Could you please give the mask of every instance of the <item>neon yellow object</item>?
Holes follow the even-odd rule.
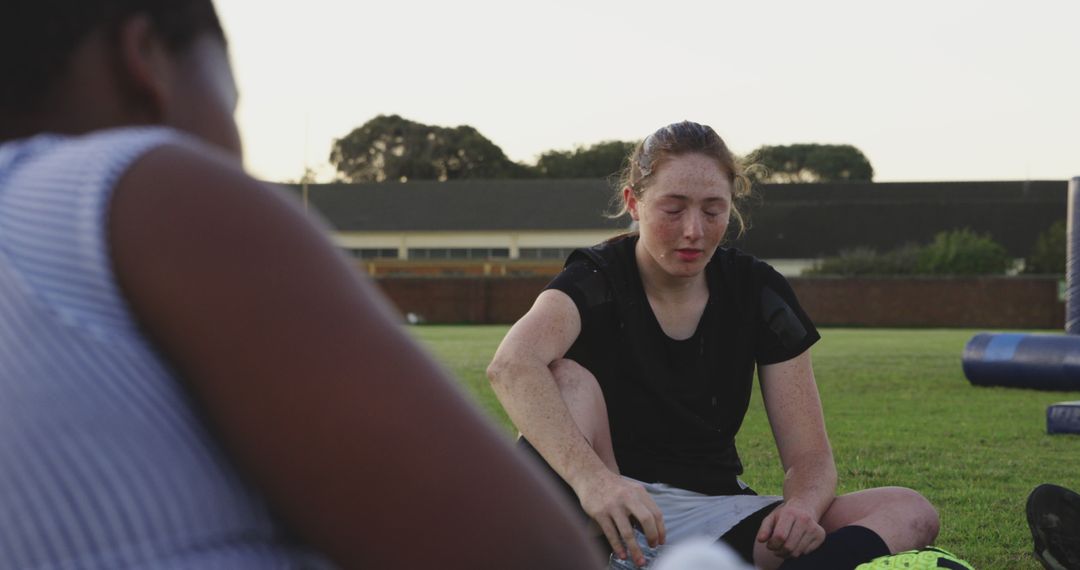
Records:
[[[970,564],[956,557],[952,553],[936,547],[929,547],[922,549],[902,552],[892,555],[879,557],[869,562],[857,566],[855,570],[932,570],[942,568],[954,570],[974,570]]]

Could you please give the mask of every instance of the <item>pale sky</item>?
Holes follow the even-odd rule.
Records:
[[[612,139],[637,140],[668,123],[688,119],[712,125],[738,154],[765,144],[852,143],[868,156],[880,181],[1065,179],[1080,175],[1080,0],[909,0],[904,2],[871,0],[716,1],[559,0],[533,1],[495,0],[350,2],[342,0],[271,2],[263,0],[215,0],[230,44],[241,98],[238,116],[250,171],[267,180],[299,179],[306,163],[327,180],[334,172],[327,160],[332,142],[378,114],[397,114],[414,121],[443,126],[472,125],[517,161],[532,162],[543,151]]]

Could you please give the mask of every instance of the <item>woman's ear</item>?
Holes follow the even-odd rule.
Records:
[[[638,207],[638,201],[632,188],[628,186],[623,188],[623,196],[627,211],[630,213],[632,220],[637,221],[639,220]]]
[[[145,105],[151,120],[159,121],[165,116],[171,93],[173,61],[165,44],[158,34],[148,16],[139,14],[126,19],[119,26],[117,32],[117,41],[120,58],[119,74],[130,91],[134,100]]]

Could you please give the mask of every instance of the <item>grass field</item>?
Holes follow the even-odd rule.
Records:
[[[1080,437],[1045,434],[1045,409],[1052,402],[1080,399],[1080,393],[1056,393],[971,386],[962,375],[960,357],[964,345],[975,330],[916,330],[824,329],[822,341],[813,349],[814,365],[839,474],[841,493],[874,486],[897,485],[911,487],[926,495],[941,513],[942,529],[937,543],[984,569],[1041,569],[1030,555],[1031,542],[1023,511],[1027,493],[1039,483],[1050,482],[1080,489]],[[488,386],[483,372],[507,326],[424,326],[410,329],[463,383],[485,410],[512,435],[512,428]],[[761,494],[781,494],[782,473],[759,396],[756,392],[737,443],[746,468],[744,479]]]

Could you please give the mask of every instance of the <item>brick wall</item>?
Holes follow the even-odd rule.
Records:
[[[816,277],[789,279],[804,307],[817,324],[823,326],[923,327],[963,327],[1001,329],[1064,329],[1064,303],[1058,300],[1058,282],[1056,278],[1030,277],[914,278],[838,278]],[[430,323],[512,323],[525,313],[550,277],[496,278],[466,277],[419,278],[414,277],[382,277],[375,280],[402,313],[416,313]]]
[[[1058,301],[1058,282],[1057,278],[1025,277],[901,278],[820,278],[791,278],[790,282],[804,307],[817,324],[894,327],[963,327],[1001,329],[1019,328],[1064,329],[1064,303]]]

